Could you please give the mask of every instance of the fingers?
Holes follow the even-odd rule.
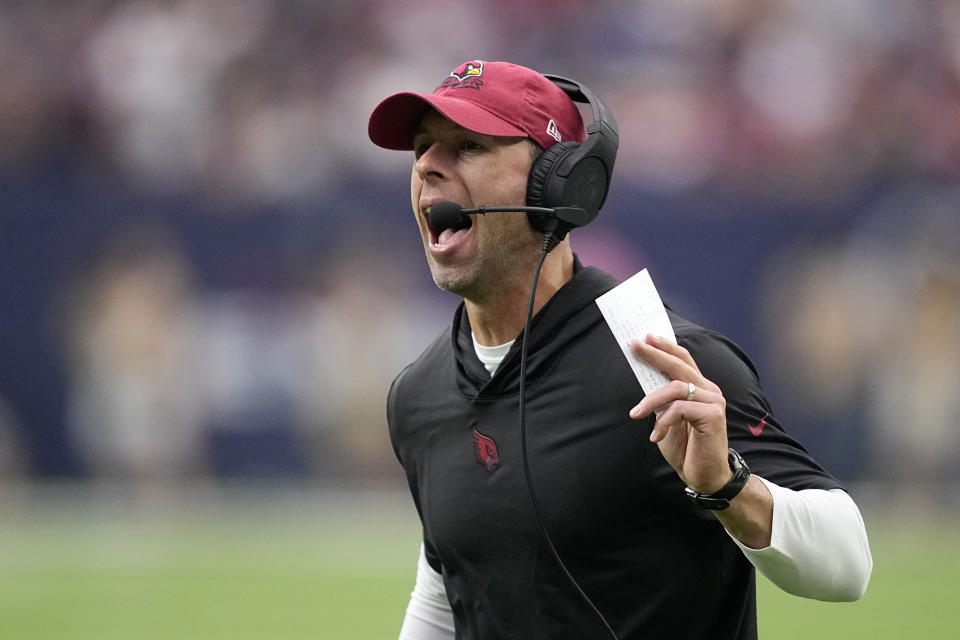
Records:
[[[694,397],[689,400],[690,383],[680,380],[673,380],[643,398],[629,413],[630,417],[637,420],[645,418],[655,411],[661,414],[677,405],[684,405],[680,409],[689,412],[700,409],[693,405],[718,405],[725,410],[725,401],[720,391],[694,385]]]
[[[662,372],[673,380],[684,380],[693,382],[699,386],[719,392],[719,388],[711,381],[704,378],[697,365],[687,349],[671,341],[658,336],[648,335],[644,341],[636,339],[630,343],[634,354]]]
[[[631,342],[632,351],[636,356],[662,372],[669,378],[676,380],[688,380],[696,382],[701,376],[700,372],[688,351],[684,348],[665,339],[648,335],[645,341],[636,339]]]
[[[657,335],[652,334],[648,334],[644,340],[634,340],[635,353],[638,346],[642,349],[645,347],[651,347],[679,359],[685,364],[700,373],[698,367],[687,349],[672,341]],[[637,353],[638,356],[643,357],[643,354]]]
[[[662,372],[669,378],[670,382],[646,395],[629,413],[631,418],[639,420],[656,413],[656,419],[649,437],[688,486],[707,486],[706,478],[715,478],[717,470],[730,472],[726,464],[727,444],[726,421],[726,403],[721,389],[709,379],[705,378],[688,350],[664,338],[648,335],[644,340],[632,340],[631,349],[636,356]]]
[[[630,344],[634,353],[672,379],[669,383],[647,395],[630,411],[630,417],[637,420],[645,418],[656,411],[657,417],[650,439],[654,442],[660,442],[674,425],[688,424],[698,431],[706,432],[712,430],[715,425],[725,425],[726,402],[719,386],[704,377],[687,349],[668,340],[648,334],[645,341],[635,340]]]
[[[675,401],[663,407],[657,416],[650,438],[651,442],[658,443],[668,436],[672,429],[689,427],[703,435],[713,434],[722,431],[721,426],[725,424],[724,408],[722,402],[717,402],[715,397],[711,397],[709,402],[702,402],[681,400]],[[704,393],[713,396],[710,392],[704,391]]]

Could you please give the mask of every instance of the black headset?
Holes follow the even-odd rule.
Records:
[[[594,121],[586,126],[587,139],[583,142],[565,141],[553,145],[544,151],[534,162],[529,175],[527,191],[527,205],[546,208],[567,207],[579,207],[587,212],[587,223],[594,219],[605,200],[608,191],[619,143],[619,129],[612,112],[592,91],[577,81],[560,76],[544,74],[546,78],[558,86],[575,102],[590,104]],[[531,224],[535,229],[542,231],[549,216],[543,213],[528,213]]]

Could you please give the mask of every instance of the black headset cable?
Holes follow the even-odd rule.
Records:
[[[519,403],[519,419],[522,463],[528,490],[540,534],[557,565],[582,599],[597,616],[613,640],[618,640],[617,636],[604,616],[582,588],[564,563],[551,538],[543,521],[541,509],[536,494],[529,466],[526,442],[525,404],[526,372],[528,341],[538,281],[541,269],[547,255],[563,238],[565,234],[558,234],[557,229],[561,221],[554,217],[550,217],[545,224],[542,248],[533,276],[530,292],[521,348]]]

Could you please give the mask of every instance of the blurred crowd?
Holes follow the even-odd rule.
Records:
[[[781,421],[842,479],[919,482],[960,480],[960,256],[960,2],[854,0],[600,0],[475,0],[466,4],[428,0],[78,0],[74,2],[0,0],[0,476],[124,479],[146,483],[192,478],[277,478],[366,482],[398,477],[383,418],[389,381],[448,321],[456,301],[436,290],[428,274],[406,196],[410,157],[374,147],[366,138],[366,120],[376,101],[397,90],[430,90],[465,59],[503,59],[578,79],[593,89],[616,114],[622,137],[611,194],[598,221],[572,235],[580,258],[623,277],[648,266],[665,302],[694,319],[727,333],[753,356]]]

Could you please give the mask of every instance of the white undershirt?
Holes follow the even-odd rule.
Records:
[[[504,344],[490,347],[479,344],[476,339],[475,334],[472,333],[473,343],[476,354],[492,377],[502,361],[509,351],[515,340],[512,340]]]
[[[840,489],[824,490],[818,489],[790,490],[761,478],[773,497],[773,515],[771,543],[764,549],[751,549],[730,536],[758,571],[781,589],[797,596],[826,601],[853,601],[863,596],[872,571],[873,563],[865,528],[859,509],[847,493]],[[428,564],[421,544],[415,584],[399,636],[399,640],[454,640],[453,617],[441,575]],[[477,354],[492,376],[513,343],[485,348],[473,340]]]

